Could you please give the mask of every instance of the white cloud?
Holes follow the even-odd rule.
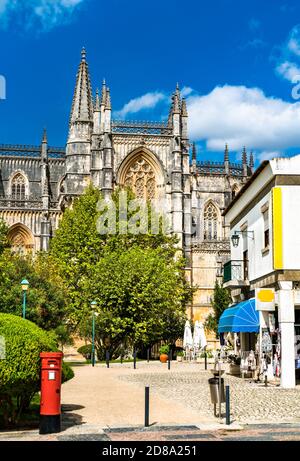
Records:
[[[255,158],[260,162],[264,161],[265,160],[271,160],[278,157],[282,157],[283,156],[282,152],[276,151],[263,151],[255,155]]]
[[[152,109],[160,102],[168,99],[166,95],[163,93],[157,91],[155,92],[150,92],[146,94],[139,97],[133,99],[126,103],[121,110],[114,112],[114,116],[122,118],[125,118],[128,114],[132,113],[136,113],[142,110],[147,109]]]
[[[296,25],[291,30],[287,39],[284,44],[280,48],[280,56],[276,58],[276,65],[275,72],[279,75],[290,82],[294,83],[299,81],[300,71],[300,64],[299,60],[300,56],[300,25]]]
[[[296,56],[300,56],[300,26],[298,25],[294,27],[290,33],[290,34],[287,45],[288,50],[295,54]]]
[[[208,149],[222,151],[227,141],[231,150],[240,151],[244,145],[252,149],[271,152],[300,146],[300,102],[290,103],[278,98],[267,97],[260,88],[248,88],[244,86],[232,86],[226,85],[217,87],[210,93],[203,96],[192,96],[187,99],[189,118],[189,124],[190,138],[196,141],[205,139]]]
[[[187,97],[193,93],[193,89],[191,87],[185,86],[184,86],[181,91],[181,93],[182,97],[186,98]]]
[[[38,30],[49,30],[58,25],[69,22],[77,7],[87,0],[4,0],[0,0],[0,24],[3,26],[7,26],[11,23],[21,23],[24,28],[27,29],[34,28]]]
[[[288,61],[285,61],[281,63],[276,67],[276,72],[284,78],[289,81],[293,83],[294,83],[299,80],[298,78],[300,75],[300,67],[296,64],[292,62]]]

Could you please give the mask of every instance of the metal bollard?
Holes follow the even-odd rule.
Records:
[[[222,415],[222,408],[221,403],[222,401],[221,396],[222,386],[221,369],[221,362],[218,362],[218,367],[219,375],[218,373],[219,385],[219,418],[221,423]]]
[[[265,387],[268,387],[267,375],[265,375]]]
[[[109,351],[106,351],[106,364],[108,369],[110,365],[109,363],[110,359],[110,355]]]
[[[147,361],[149,364],[150,358],[150,348],[148,348],[147,351]]]
[[[145,427],[149,427],[149,394],[149,386],[146,386],[145,389]]]
[[[133,354],[134,360],[134,369],[136,369],[136,351],[135,349]]]
[[[205,370],[207,370],[207,354],[205,351]]]
[[[171,352],[169,352],[168,357],[168,370],[172,369],[171,368]]]
[[[226,385],[226,425],[230,425],[230,386],[228,385]]]

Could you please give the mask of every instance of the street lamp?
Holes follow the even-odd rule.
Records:
[[[96,301],[92,301],[91,303],[92,313],[92,365],[94,368],[95,364],[95,315],[96,317],[95,309],[97,305],[97,303]]]
[[[250,235],[252,236],[252,240],[254,240],[254,231],[235,231],[231,238],[232,243],[234,248],[237,248],[239,244],[240,236],[241,234],[244,235],[246,234],[247,236]]]
[[[28,289],[29,285],[29,282],[25,279],[23,279],[21,283],[22,290],[23,294],[23,303],[22,316],[24,320],[26,317],[26,293]]]

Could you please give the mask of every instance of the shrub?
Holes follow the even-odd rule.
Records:
[[[87,360],[90,360],[92,355],[92,345],[90,344],[88,345],[84,345],[80,347],[77,351],[80,354]]]
[[[73,370],[68,363],[64,362],[63,361],[62,368],[62,383],[64,383],[70,380],[74,377],[74,372]]]
[[[5,359],[0,360],[0,407],[1,407],[5,424],[14,423],[18,421],[22,413],[29,405],[35,393],[39,391],[40,387],[40,373],[41,369],[40,352],[54,352],[58,351],[55,337],[52,333],[46,332],[31,322],[10,314],[6,314],[0,313],[0,336],[4,337],[5,343]],[[65,365],[65,378],[70,380],[71,373]]]
[[[162,354],[169,354],[170,349],[168,345],[164,345],[159,348],[159,353]]]

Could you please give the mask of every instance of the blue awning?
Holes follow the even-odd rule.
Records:
[[[230,332],[252,332],[259,333],[259,312],[255,310],[255,299],[253,298],[239,303],[233,307],[226,309],[221,316],[219,321],[218,330],[219,333]]]

